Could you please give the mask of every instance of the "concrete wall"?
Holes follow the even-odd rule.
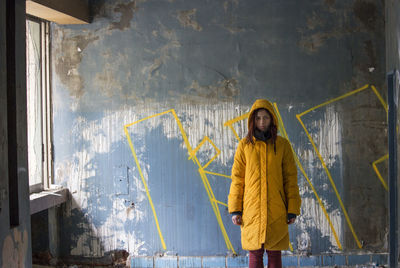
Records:
[[[0,267],[31,267],[32,260],[31,255],[29,193],[27,162],[26,108],[25,35],[25,1],[0,1],[0,8],[0,175]],[[17,187],[12,186],[10,191],[9,185],[14,182]],[[14,201],[17,206],[9,206]]]
[[[145,1],[92,1],[93,21],[90,25],[72,26],[52,25],[52,70],[55,162],[55,183],[62,184],[70,189],[72,200],[62,219],[61,253],[67,255],[100,256],[113,249],[125,249],[132,255],[223,256],[234,252],[240,255],[247,254],[241,249],[239,228],[233,226],[225,206],[230,183],[229,175],[238,138],[229,126],[230,120],[238,119],[231,125],[239,137],[245,136],[247,120],[240,120],[256,98],[266,98],[275,103],[298,160],[300,192],[303,200],[302,214],[290,229],[293,251],[304,254],[387,252],[387,192],[385,188],[387,159],[373,164],[387,153],[386,114],[384,1],[355,0],[277,1],[217,1],[149,0]],[[197,149],[206,136],[205,142]]]
[[[399,40],[400,36],[399,21],[399,15],[400,6],[397,1],[390,0],[386,2],[386,9],[385,16],[387,22],[385,27],[386,35],[386,67],[387,71],[391,71],[394,68],[399,69],[400,65],[400,61]]]

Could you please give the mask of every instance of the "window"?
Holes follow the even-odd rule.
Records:
[[[51,122],[49,68],[49,22],[32,17],[28,17],[26,21],[26,51],[27,85],[27,111],[28,133],[28,160],[30,193],[37,192],[48,188],[52,182],[52,169]]]

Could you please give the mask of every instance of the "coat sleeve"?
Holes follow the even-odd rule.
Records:
[[[288,206],[288,213],[299,215],[300,213],[301,199],[299,194],[299,190],[297,178],[297,168],[296,164],[294,160],[293,153],[290,145],[288,141],[284,139],[284,152],[282,164],[283,180],[283,184]]]
[[[236,151],[234,159],[234,163],[232,169],[231,178],[232,180],[228,197],[228,209],[229,213],[236,212],[243,212],[243,204],[244,184],[245,178],[246,160],[243,148],[243,142],[240,142]]]

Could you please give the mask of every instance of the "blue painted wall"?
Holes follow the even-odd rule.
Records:
[[[387,192],[371,164],[387,153],[386,114],[380,95],[385,101],[385,62],[384,7],[382,1],[364,1],[324,0],[302,2],[294,1],[178,1],[92,1],[93,21],[88,25],[65,26],[53,24],[51,28],[55,183],[65,185],[71,190],[72,200],[62,219],[61,251],[65,255],[98,256],[115,249],[125,249],[132,255],[226,256],[234,252],[245,256],[240,244],[240,230],[232,225],[225,205],[230,183],[229,177],[198,172],[217,152],[208,141],[195,153],[199,162],[189,156],[206,135],[221,152],[204,170],[229,176],[237,141],[233,131],[224,123],[246,113],[256,98],[266,98],[276,103],[288,136],[299,161],[299,185],[303,201],[302,214],[295,225],[290,227],[291,243],[295,252],[312,254],[360,252],[386,252],[387,217],[386,204]],[[368,86],[363,90],[313,110],[301,117],[309,136],[295,115],[369,84],[377,88]],[[240,137],[245,136],[247,120],[240,120],[232,125]],[[387,161],[376,164],[380,174],[386,179]],[[315,142],[326,169],[309,139]],[[321,204],[325,207],[332,225],[324,213]],[[333,183],[342,202],[342,206],[333,187]]]

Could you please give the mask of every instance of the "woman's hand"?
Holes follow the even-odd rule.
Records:
[[[289,213],[288,213],[287,220],[287,224],[289,224],[289,225],[294,223],[296,219],[297,216],[295,214]]]
[[[241,215],[234,215],[233,217],[232,215],[232,220],[233,224],[237,225],[241,225],[242,223],[242,219]]]

